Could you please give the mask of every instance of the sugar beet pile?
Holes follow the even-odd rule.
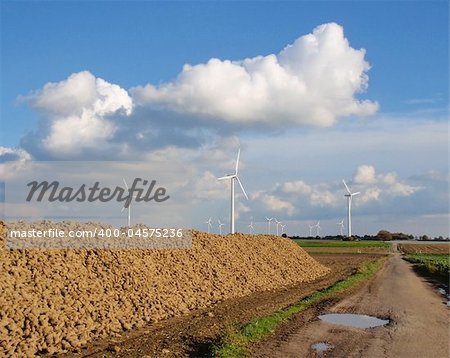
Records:
[[[7,250],[2,233],[0,245],[0,356],[28,356],[38,353],[52,353],[68,351],[81,347],[95,338],[104,337],[206,306],[225,299],[244,296],[253,292],[279,288],[303,282],[311,281],[327,273],[328,269],[317,262],[297,245],[289,240],[267,235],[247,235],[239,234],[224,236],[193,232],[192,249],[139,250]],[[73,222],[73,226],[81,228],[84,224]]]

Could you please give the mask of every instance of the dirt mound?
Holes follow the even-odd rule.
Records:
[[[241,297],[256,291],[272,290],[302,282],[311,281],[327,273],[328,269],[311,258],[304,250],[289,240],[267,235],[247,235],[239,234],[224,236],[193,232],[191,249],[138,250],[7,250],[2,237],[0,248],[0,355],[13,356],[28,356],[38,353],[51,353],[69,351],[79,347],[95,338],[104,337],[183,313],[234,297]]]

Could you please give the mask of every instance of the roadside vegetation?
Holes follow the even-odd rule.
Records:
[[[416,264],[421,267],[426,269],[429,273],[433,274],[437,274],[449,277],[450,275],[450,255],[446,254],[419,253],[412,253],[404,256],[406,260]]]
[[[250,345],[260,341],[267,337],[285,321],[292,316],[306,309],[312,305],[355,286],[371,278],[382,266],[386,258],[385,257],[374,261],[367,261],[362,264],[357,272],[343,280],[338,282],[303,299],[299,302],[273,314],[266,316],[260,317],[249,323],[243,326],[235,324],[228,326],[225,332],[222,345],[215,348],[214,355],[217,357],[227,358],[236,357],[245,357],[249,355],[249,349]]]

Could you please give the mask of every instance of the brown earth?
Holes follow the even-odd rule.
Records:
[[[341,295],[341,301],[323,303],[295,316],[289,324],[283,326],[268,340],[255,347],[251,357],[315,357],[319,355],[310,348],[312,344],[319,342],[327,342],[335,347],[324,353],[321,357],[396,357],[419,358],[449,357],[449,313],[445,299],[437,294],[435,289],[424,279],[416,275],[411,264],[402,260],[399,254],[395,254],[386,263],[384,267],[375,278],[350,294]],[[326,323],[319,320],[317,316],[325,313],[357,313],[392,319],[392,323],[387,326],[370,329],[360,329]]]
[[[437,244],[421,244],[417,243],[419,244],[397,244],[397,247],[399,251],[406,253],[424,253],[445,254],[450,254],[450,245],[449,243]]]
[[[270,291],[278,290],[313,281],[328,273],[329,269],[317,262],[295,243],[289,240],[269,235],[247,235],[239,234],[224,236],[193,232],[191,249],[142,250],[90,250],[86,249],[48,250],[7,250],[3,236],[0,245],[0,356],[17,357],[73,351],[95,340],[117,336],[124,332],[210,306],[216,303],[247,296],[257,292],[270,297]],[[93,224],[84,225],[76,222],[52,223],[47,221],[34,224],[39,228],[47,230],[50,226],[62,229],[92,229]]]
[[[314,258],[331,269],[330,273],[312,282],[299,284],[285,289],[254,293],[244,297],[225,301],[180,317],[168,319],[124,334],[98,341],[81,350],[76,354],[71,354],[66,356],[89,357],[172,357],[209,357],[213,346],[218,343],[222,334],[228,325],[234,323],[246,323],[258,317],[272,313],[299,301],[317,290],[327,287],[355,272],[363,262],[379,258],[379,256],[360,254],[362,255],[341,255],[319,255]]]

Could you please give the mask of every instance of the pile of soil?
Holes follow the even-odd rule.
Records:
[[[8,250],[1,234],[0,252],[0,355],[15,356],[28,356],[38,353],[54,353],[74,350],[97,338],[109,336],[197,309],[231,298],[242,297],[254,292],[272,290],[314,280],[330,271],[309,256],[304,250],[289,240],[273,236],[236,234],[225,236],[214,235],[193,231],[192,236],[192,245],[190,249],[136,250]],[[67,227],[67,223],[53,223],[53,227]],[[78,228],[84,226],[80,223],[76,223]]]

